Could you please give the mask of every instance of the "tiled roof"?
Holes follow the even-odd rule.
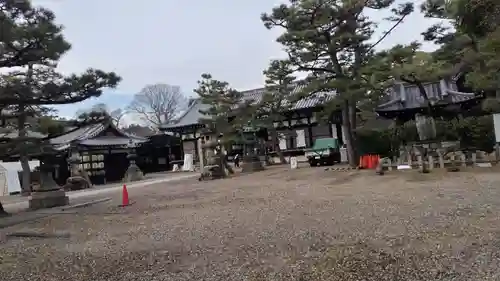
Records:
[[[378,106],[376,110],[380,112],[385,111],[396,111],[410,109],[420,108],[424,106],[425,102],[424,98],[417,87],[413,85],[407,85],[399,84],[390,89],[390,100],[387,102]],[[443,81],[432,83],[428,83],[424,85],[429,100],[437,104],[447,104],[458,103],[476,98],[474,94],[460,93],[457,92],[456,83]],[[404,92],[402,89],[404,86]]]
[[[166,124],[161,126],[162,129],[175,128],[198,124],[200,119],[204,116],[199,112],[209,108],[209,105],[204,104],[198,99],[196,99],[183,115],[179,117],[178,122],[173,124]],[[300,100],[291,107],[291,110],[295,110],[315,107],[330,100],[335,96],[335,92],[318,92]],[[260,103],[265,92],[265,87],[251,90],[241,92],[243,96],[241,102],[250,101],[254,103]],[[297,94],[305,88],[305,85],[300,84],[292,91],[291,95]]]
[[[200,110],[205,110],[209,108],[209,106],[204,104],[198,99],[193,101],[190,107],[186,110],[182,116],[180,116],[177,122],[173,124],[166,124],[159,126],[164,129],[170,128],[181,127],[183,127],[197,124],[199,123],[199,119],[203,117],[203,116],[200,112]]]
[[[117,145],[116,142],[120,144],[121,139],[126,139],[126,144],[131,139],[135,142],[143,142],[147,139],[136,136],[133,136],[120,131],[124,137],[100,137],[96,139],[92,140],[94,138],[102,132],[108,128],[109,124],[103,123],[92,124],[86,125],[59,136],[49,139],[49,142],[53,145],[56,150],[63,150],[68,148],[73,142],[77,142],[81,144],[88,143],[85,145]],[[108,141],[108,143],[104,143],[104,139]]]
[[[71,131],[67,133],[50,139],[50,143],[56,145],[66,144],[75,141],[79,141],[88,139],[96,136],[100,133],[106,128],[104,124],[100,123],[92,124],[81,127],[75,130]]]

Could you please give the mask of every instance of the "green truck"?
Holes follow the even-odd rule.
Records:
[[[319,165],[333,165],[336,163],[340,163],[341,159],[340,153],[340,149],[338,141],[336,138],[319,138],[321,139],[316,139],[312,148],[305,151],[305,156],[306,156],[311,167]]]

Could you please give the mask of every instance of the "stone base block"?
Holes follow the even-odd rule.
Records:
[[[37,192],[33,192],[31,200],[29,202],[29,208],[32,210],[57,207],[61,206],[65,206],[69,204],[69,197],[64,194],[66,193],[62,190],[55,190],[53,191]]]
[[[247,173],[265,170],[265,168],[260,160],[257,156],[246,156],[243,158],[243,162],[241,166],[242,168],[242,173]]]

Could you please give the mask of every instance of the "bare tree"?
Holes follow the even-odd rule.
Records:
[[[163,123],[167,123],[172,122],[187,105],[187,98],[183,95],[179,86],[173,86],[165,84],[146,85],[140,92],[135,95],[133,100],[128,107],[129,110],[136,113],[147,122],[155,126],[159,126]]]

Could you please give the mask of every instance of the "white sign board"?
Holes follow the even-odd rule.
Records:
[[[306,143],[305,132],[304,130],[296,130],[296,137],[297,147],[299,148],[306,147]]]
[[[287,141],[286,137],[282,134],[280,134],[279,139],[279,144],[280,150],[286,150],[287,148]]]
[[[500,143],[500,114],[493,114],[493,119],[494,129],[496,141],[498,143]]]

